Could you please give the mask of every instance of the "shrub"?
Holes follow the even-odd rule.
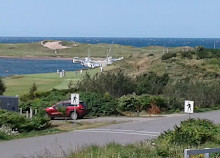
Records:
[[[138,95],[142,94],[146,94],[155,95],[162,94],[164,88],[168,82],[169,81],[169,77],[168,74],[163,74],[162,76],[158,76],[157,74],[153,72],[149,72],[149,73],[144,74],[137,77],[136,80],[136,87],[135,91]]]
[[[12,130],[15,130],[19,132],[28,132],[34,130],[41,130],[46,128],[50,126],[49,119],[45,117],[41,116],[44,114],[40,112],[39,113],[39,114],[31,119],[27,119],[23,116],[13,112],[9,112],[5,110],[0,110],[0,126],[6,125],[7,126],[11,127]]]
[[[159,140],[163,142],[166,142],[171,144],[186,145],[195,146],[206,143],[206,142],[211,141],[216,142],[215,135],[220,132],[217,127],[217,126],[212,123],[211,121],[204,119],[189,119],[185,121],[181,121],[180,126],[175,126],[174,130],[172,131],[170,130],[159,136]]]
[[[219,88],[220,90],[220,82],[218,81],[214,82],[200,81],[192,81],[189,79],[185,79],[181,80],[178,80],[171,82],[168,83],[164,90],[164,95],[168,97],[169,98],[177,98],[178,100],[182,98],[186,98],[190,100],[194,100],[197,106],[202,107],[211,107],[217,104],[220,104],[220,99],[219,97],[220,93]]]
[[[80,92],[80,100],[83,100],[88,106],[91,111],[90,111],[89,115],[94,116],[106,116],[114,114],[116,114],[116,100],[109,95],[109,93],[102,94],[98,93],[90,92]]]
[[[86,92],[90,92],[103,93],[103,94],[107,92],[112,96],[115,97],[119,97],[126,94],[130,94],[134,92],[134,89],[135,85],[133,81],[130,77],[125,75],[124,72],[120,71],[116,72],[104,72],[96,75],[92,77],[88,74],[86,74],[84,78],[79,82],[78,81],[77,86],[78,90]]]
[[[126,95],[128,96],[123,96],[118,99],[118,109],[121,111],[127,111],[136,112],[138,110],[142,110],[142,108],[140,102],[139,103],[138,99],[136,95]]]
[[[192,59],[192,52],[182,52],[180,53],[182,58],[185,58]]]
[[[162,60],[166,60],[177,56],[176,53],[167,53],[162,56]]]
[[[195,50],[197,50],[196,54],[198,59],[213,58],[220,58],[220,50],[216,49],[209,49],[202,47],[197,47],[197,49]]]
[[[67,100],[70,99],[70,94],[69,90],[58,90],[54,89],[48,92],[39,93],[36,93],[36,98],[33,100],[29,100],[31,99],[25,96],[27,95],[22,96],[21,99],[22,103],[21,101],[20,107],[24,110],[29,110],[29,108],[38,109],[40,109],[51,106],[56,103],[63,100]]]
[[[156,110],[157,112],[155,113],[159,113],[162,111],[166,111],[170,110],[168,104],[171,101],[162,96],[152,96],[148,95],[144,94],[146,95],[139,95],[141,96],[133,95],[129,95],[123,96],[118,99],[118,110],[123,111],[129,111],[136,112],[137,110],[142,111],[144,110],[145,111],[151,112]]]

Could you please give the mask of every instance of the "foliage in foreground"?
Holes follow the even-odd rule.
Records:
[[[49,119],[45,117],[43,117],[41,113],[40,113],[32,118],[33,119],[28,119],[21,115],[17,113],[11,112],[4,110],[0,109],[0,127],[4,126],[8,126],[9,127],[13,130],[20,132],[27,132],[36,130],[36,131],[45,129],[49,127],[50,126]]]
[[[175,125],[174,130],[169,130],[162,134],[158,139],[161,142],[163,142],[167,144],[173,144],[191,146],[197,146],[203,144],[204,144],[210,141],[215,143],[220,144],[220,126],[215,125],[214,123],[208,120],[204,119],[189,119],[185,121],[181,121],[180,126],[176,126]]]

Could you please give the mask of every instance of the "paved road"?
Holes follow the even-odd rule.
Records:
[[[172,115],[168,115],[164,117],[152,118],[142,118],[140,119],[134,118],[134,121],[125,123],[108,126],[100,128],[81,130],[59,134],[43,136],[38,137],[21,139],[3,142],[0,142],[0,158],[7,158],[36,157],[39,155],[51,155],[51,157],[57,157],[65,153],[76,150],[78,148],[84,147],[92,144],[101,145],[112,142],[123,144],[133,143],[157,137],[163,131],[168,129],[172,129],[175,124],[179,124],[183,120],[187,119],[189,115],[183,114],[176,114]],[[214,111],[212,112],[202,113],[198,114],[194,114],[190,117],[200,118],[204,118],[212,120],[216,123],[220,123],[220,111]]]

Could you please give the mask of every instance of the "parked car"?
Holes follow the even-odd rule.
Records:
[[[52,119],[54,119],[56,117],[64,117],[62,113],[60,110],[61,108],[65,108],[66,110],[66,115],[65,117],[69,117],[73,120],[80,118],[81,118],[87,114],[88,114],[89,110],[88,111],[88,106],[82,101],[80,101],[79,105],[71,105],[71,101],[69,100],[65,101],[63,101],[59,102],[54,105],[50,107],[46,108],[46,115]],[[74,111],[76,108],[76,114]]]

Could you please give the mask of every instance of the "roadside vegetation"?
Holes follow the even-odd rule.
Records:
[[[1,109],[0,110],[0,140],[4,140],[11,139],[11,137],[15,137],[19,135],[21,133],[27,133],[33,131],[41,131],[50,127],[50,123],[48,118],[44,117],[44,113],[40,113],[31,119],[28,119],[21,115],[17,113],[11,112]]]

